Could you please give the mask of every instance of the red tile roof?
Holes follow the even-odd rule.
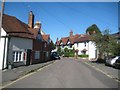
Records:
[[[2,26],[3,28],[6,32],[7,33],[11,36],[13,36],[25,38],[29,38],[34,39],[34,35],[28,30],[28,25],[22,22],[15,17],[14,16],[10,16],[5,14],[3,14],[3,19]]]
[[[42,35],[43,40],[47,42],[50,38],[50,35],[48,34],[44,35]]]
[[[35,38],[38,34],[39,29],[37,28],[28,28],[29,31],[34,34]]]
[[[32,34],[27,33],[23,33],[19,32],[21,33],[9,33],[9,36],[19,37],[24,38],[35,39],[34,35]]]
[[[61,43],[62,41],[63,45],[66,45],[69,40],[70,42],[70,44],[78,43],[91,40],[89,35],[83,34],[78,34],[71,36],[67,37],[63,37],[58,41],[56,41],[56,45],[60,45],[60,41]]]
[[[63,37],[65,38],[61,38],[61,43],[62,41],[63,45],[66,45],[69,39],[69,37]]]

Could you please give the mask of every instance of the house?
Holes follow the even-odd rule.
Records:
[[[116,42],[120,42],[120,31],[111,35],[114,37],[116,37],[114,38],[118,41]]]
[[[1,49],[0,58],[1,56],[0,60],[1,58],[0,62],[1,66],[0,64],[0,69],[4,69],[4,68],[8,67],[8,64],[13,64],[14,62],[14,64],[19,62],[19,64],[24,64],[26,63],[26,59],[25,54],[26,50],[31,49],[32,49],[32,45],[34,37],[34,35],[27,30],[26,24],[17,19],[16,17],[12,16],[11,16],[4,14],[3,16],[3,20],[1,33],[1,37],[0,46]]]
[[[73,35],[73,31],[70,31],[69,36],[67,37],[62,37],[59,41],[57,37],[56,44],[57,49],[58,47],[62,47],[61,48],[63,52],[66,47],[69,49],[75,49],[73,50],[78,51],[78,55],[84,54],[89,55],[89,60],[92,59],[98,58],[97,57],[97,51],[95,46],[93,42],[92,41],[90,36],[86,34],[79,34]]]
[[[28,24],[29,28],[28,29],[30,32],[34,34],[35,38],[33,41],[33,48],[31,52],[32,54],[31,64],[42,62],[50,60],[51,45],[50,43],[51,43],[50,35],[49,34],[45,34],[41,28],[42,24],[38,21],[37,20],[34,26],[33,22],[34,24],[34,15],[32,11],[29,13],[29,17],[28,21],[29,19]]]
[[[14,16],[10,16],[5,14],[3,14],[3,20],[1,32],[1,37],[0,46],[1,50],[0,57],[1,57],[0,64],[0,69],[3,69],[8,68],[9,65],[14,65],[14,67],[21,65],[28,65],[36,63],[44,62],[45,61],[50,60],[50,56],[51,48],[50,44],[51,42],[50,35],[45,34],[41,29],[41,23],[40,23],[37,21],[34,26],[34,16],[32,12],[33,11],[29,12],[28,24],[26,24],[15,17]]]

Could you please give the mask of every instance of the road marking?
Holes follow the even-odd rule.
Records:
[[[42,70],[50,66],[55,63],[56,63],[56,61],[54,62],[44,66],[36,71],[34,72],[29,73],[17,79],[16,80],[9,83],[3,86],[0,86],[0,88],[5,88],[21,80],[34,74],[37,73],[37,72]]]
[[[98,71],[102,72],[104,74],[110,78],[115,80],[116,82],[120,83],[120,81],[117,79],[116,79],[110,75],[106,73],[100,69],[94,66],[93,66],[86,62],[83,62],[86,64],[92,67]]]

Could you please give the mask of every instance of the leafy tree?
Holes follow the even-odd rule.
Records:
[[[98,28],[96,24],[93,24],[93,25],[87,28],[86,33],[90,35],[93,35],[97,33],[101,33],[100,29]]]
[[[51,49],[55,49],[56,48],[55,45],[51,39],[50,45],[51,47]]]
[[[118,43],[114,43],[114,48],[112,50],[112,54],[116,56],[119,56],[120,54],[120,42],[116,42]],[[117,39],[116,38],[116,40],[117,40]]]
[[[69,50],[66,46],[64,49],[64,52],[69,52]]]
[[[94,42],[96,46],[97,49],[98,47],[99,53],[98,59],[101,59],[99,60],[104,59],[105,59],[105,56],[109,57],[107,56],[111,55],[115,55],[114,54],[115,51],[114,51],[116,47],[114,46],[118,43],[117,42],[114,37],[110,35],[110,31],[107,29],[103,31],[103,34],[97,33],[96,35],[92,36]]]
[[[59,45],[57,51],[60,56],[62,53],[61,47]]]

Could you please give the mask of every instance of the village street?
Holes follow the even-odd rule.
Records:
[[[118,82],[112,79],[100,72],[88,65],[83,63],[84,62],[79,61],[79,63],[77,60],[69,58],[64,58],[60,60],[56,60],[55,63],[52,64],[31,74],[23,78],[18,80],[14,83],[11,84],[4,88],[118,88]]]

